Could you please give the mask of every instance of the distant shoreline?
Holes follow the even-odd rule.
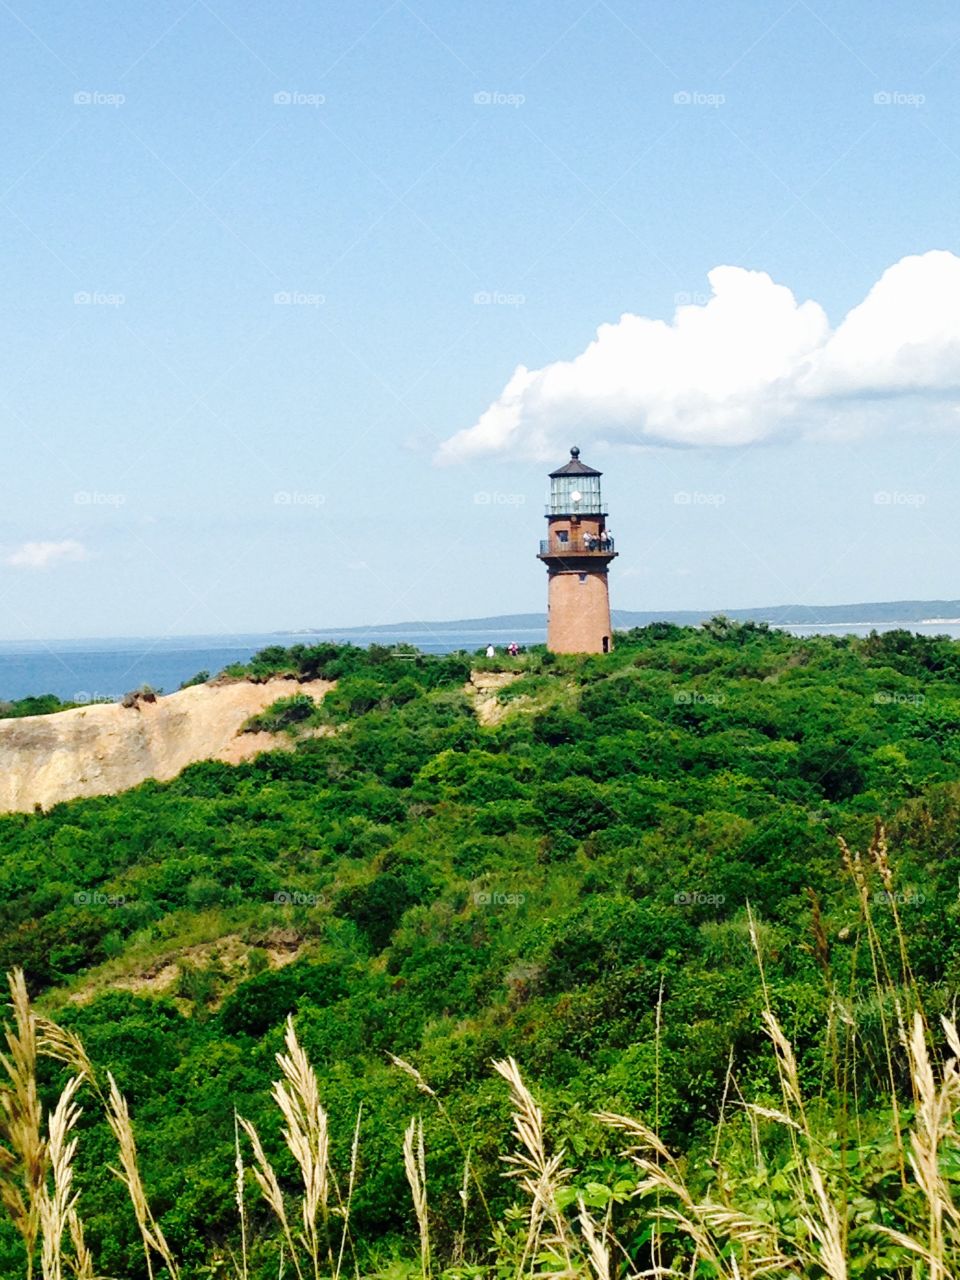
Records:
[[[960,625],[960,600],[899,600],[901,601],[852,603],[837,605],[784,605],[742,608],[716,608],[700,610],[653,610],[649,611],[613,610],[613,626],[619,631],[663,621],[680,625],[698,625],[720,615],[742,622],[751,621],[777,627],[857,627],[907,628],[918,625]],[[303,628],[298,633],[306,636],[346,635],[428,634],[446,631],[471,633],[491,629],[543,630],[546,626],[546,614],[532,613],[449,620],[411,620],[404,622],[337,628]]]
[[[168,652],[171,647],[235,647],[242,650],[253,640],[277,643],[304,643],[316,638],[354,640],[365,637],[378,638],[417,635],[427,636],[451,632],[473,636],[491,631],[546,632],[546,613],[524,613],[460,619],[423,620],[331,626],[298,627],[260,631],[151,636],[147,635],[66,637],[33,637],[0,639],[0,652],[29,651],[45,647],[88,648],[100,643],[114,649],[125,643],[138,648],[147,644]],[[960,626],[960,599],[954,600],[907,600],[834,605],[784,605],[742,608],[714,608],[699,610],[613,610],[613,625],[618,631],[661,622],[695,626],[721,615],[738,622],[764,622],[773,627],[834,628],[864,627],[889,629],[916,626]]]
[[[117,637],[64,640],[0,641],[0,701],[50,694],[72,703],[115,701],[144,684],[170,693],[205,670],[213,675],[230,664],[248,662],[255,652],[269,646],[324,643],[350,643],[358,646],[408,644],[426,653],[476,652],[491,644],[501,651],[513,641],[526,647],[546,641],[546,618],[538,615],[515,616],[498,619],[474,619],[459,623],[416,623],[374,627],[209,636]],[[771,626],[805,636],[831,633],[842,636],[898,629],[960,638],[960,622],[949,622],[948,614],[960,619],[960,606],[937,609],[941,602],[927,602],[916,617],[879,616],[874,612],[858,620],[843,608],[835,618],[797,617],[792,618],[744,616],[742,611],[729,611],[726,616],[737,621],[768,622]],[[640,615],[615,613],[614,626],[620,631],[659,620],[694,626],[716,615]]]

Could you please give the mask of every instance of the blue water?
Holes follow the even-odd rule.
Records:
[[[424,652],[443,653],[463,649],[472,652],[492,643],[501,648],[514,640],[523,646],[545,641],[543,629],[503,631],[494,630],[437,632],[421,631],[365,635],[331,632],[327,634],[255,634],[251,635],[0,642],[0,701],[48,693],[72,702],[117,701],[126,692],[145,684],[170,693],[204,669],[214,675],[230,663],[248,661],[256,651],[267,646],[348,639],[358,645],[412,643]],[[798,636],[816,633],[867,635],[871,630],[887,630],[899,626],[922,634],[960,636],[959,623],[891,623],[784,627]]]
[[[34,641],[0,641],[0,701],[11,701],[26,696],[51,693],[67,702],[118,701],[125,693],[145,684],[169,694],[204,669],[214,675],[231,663],[248,661],[254,653],[268,645],[312,644],[326,639],[345,640],[364,646],[372,642],[384,644],[412,643],[425,652],[442,653],[463,649],[474,651],[491,643],[502,647],[515,640],[522,645],[544,642],[544,630],[501,633],[486,631],[480,632],[415,632],[384,635],[257,634],[253,635]]]

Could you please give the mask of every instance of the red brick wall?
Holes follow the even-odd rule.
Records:
[[[603,638],[607,637],[611,648],[612,641],[607,572],[586,571],[586,581],[580,582],[580,573],[576,571],[564,571],[550,574],[548,580],[548,649],[558,653],[603,653]]]

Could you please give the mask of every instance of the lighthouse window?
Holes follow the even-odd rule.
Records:
[[[580,573],[578,576],[580,584],[585,584],[587,581],[588,575],[585,573]]]
[[[559,530],[557,536],[559,542],[564,544],[568,542],[568,530]]]

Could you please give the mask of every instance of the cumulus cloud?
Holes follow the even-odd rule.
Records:
[[[678,306],[671,323],[628,313],[598,329],[596,337],[579,356],[534,370],[519,365],[501,394],[476,422],[441,444],[438,461],[459,462],[486,455],[553,457],[571,435],[636,444],[737,446],[759,442],[781,434],[847,433],[903,416],[912,401],[911,422],[960,425],[960,258],[944,250],[906,257],[887,269],[863,300],[833,330],[822,307],[814,301],[798,302],[791,291],[763,272],[722,265],[708,273],[711,295],[703,304]]]
[[[61,541],[46,541],[26,542],[7,556],[4,563],[13,567],[31,569],[45,569],[61,563],[81,561],[88,558],[88,551],[79,541],[69,539]]]

